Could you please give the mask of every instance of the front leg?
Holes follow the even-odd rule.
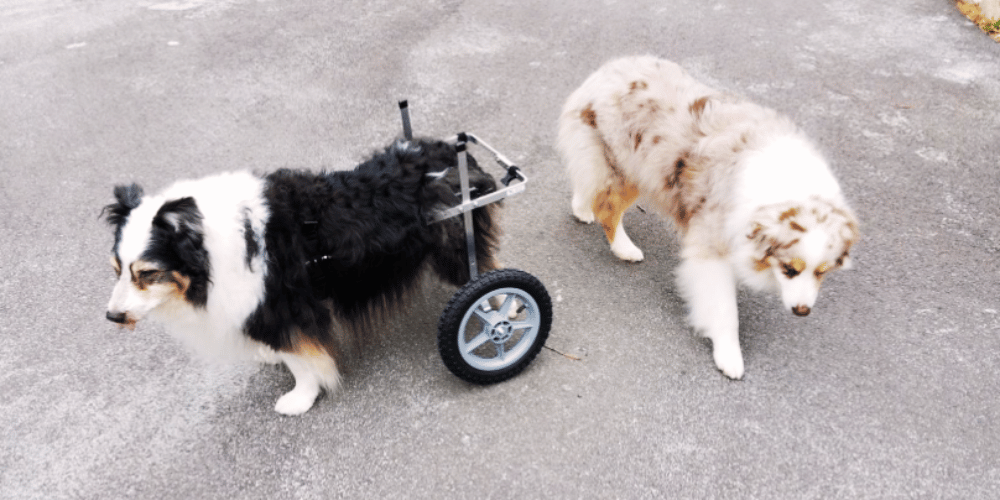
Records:
[[[643,252],[636,246],[625,232],[622,220],[624,213],[638,198],[640,193],[636,185],[623,181],[621,181],[598,193],[593,202],[593,211],[594,215],[604,230],[612,251],[619,259],[635,262],[642,261],[644,257]]]
[[[275,412],[290,416],[303,414],[311,408],[323,388],[332,391],[339,385],[340,376],[334,360],[320,350],[314,349],[310,352],[292,353],[281,353],[281,358],[296,379],[294,389],[279,398],[275,406]]]
[[[721,259],[685,258],[677,270],[678,285],[689,306],[689,322],[695,330],[712,341],[714,360],[719,370],[732,379],[741,379],[744,373],[744,363],[739,342],[735,276],[729,263]]]

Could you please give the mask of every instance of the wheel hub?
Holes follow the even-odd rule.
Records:
[[[502,321],[494,326],[491,332],[491,341],[497,344],[503,344],[512,337],[512,325],[507,321]]]

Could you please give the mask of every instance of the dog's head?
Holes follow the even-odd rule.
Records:
[[[130,328],[152,311],[170,304],[197,307],[206,305],[209,280],[209,260],[203,242],[202,216],[194,199],[189,197],[171,200],[156,198],[143,199],[143,191],[137,184],[117,186],[114,190],[116,202],[103,208],[107,222],[115,228],[115,239],[111,259],[117,278],[107,310],[107,319]]]
[[[820,199],[767,206],[758,210],[751,221],[751,230],[747,237],[755,246],[753,266],[756,272],[772,272],[779,286],[784,306],[800,317],[808,315],[816,300],[822,281],[833,270],[851,268],[849,251],[858,238],[858,222],[849,209]]]

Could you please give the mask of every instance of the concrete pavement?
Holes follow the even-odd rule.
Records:
[[[553,2],[461,0],[400,1],[222,0],[73,2],[12,0],[0,10],[0,498],[1000,498],[1000,217],[997,139],[1000,129],[1000,48],[947,2],[651,1],[578,0],[572,8]],[[434,337],[438,316],[454,290],[431,282],[346,380],[341,392],[322,397],[303,418],[281,418],[271,407],[294,380],[282,367],[206,366],[151,324],[120,332],[103,318],[113,274],[107,260],[112,234],[97,217],[116,183],[137,181],[153,192],[177,179],[239,168],[268,171],[284,166],[348,168],[400,133],[397,98],[409,98],[416,133],[443,137],[464,129],[478,134],[523,166],[533,184],[505,210],[502,260],[540,277],[555,300],[555,319],[547,348],[521,376],[493,387],[473,387],[451,376],[438,357]],[[671,276],[678,246],[652,213],[628,212],[631,236],[648,258],[636,266],[614,260],[598,229],[573,222],[565,177],[552,147],[558,110],[567,94],[609,57],[649,52],[677,61],[710,85],[735,90],[791,115],[826,152],[863,224],[853,270],[830,277],[811,316],[794,318],[772,297],[741,293],[741,334],[747,366],[746,380],[732,383],[715,370],[708,343],[690,332]]]

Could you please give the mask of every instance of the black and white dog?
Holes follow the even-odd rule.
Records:
[[[464,232],[460,217],[428,225],[430,215],[460,203],[456,147],[449,143],[429,140],[399,141],[351,171],[314,173],[284,169],[262,176],[240,171],[178,182],[156,196],[145,196],[137,184],[114,188],[116,202],[104,208],[108,222],[116,229],[112,262],[118,278],[108,306],[107,319],[131,328],[146,316],[164,324],[167,330],[194,351],[210,358],[285,363],[295,378],[295,388],[277,400],[276,411],[292,416],[309,410],[322,389],[336,389],[345,357],[374,333],[379,317],[399,309],[427,266],[447,282],[460,286],[470,279]],[[481,272],[494,269],[499,233],[496,204],[474,210],[477,262]],[[469,157],[470,184],[477,195],[497,190],[495,182]]]

